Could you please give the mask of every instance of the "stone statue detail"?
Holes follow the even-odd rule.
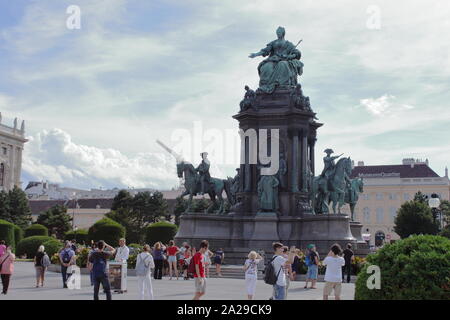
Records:
[[[362,178],[354,178],[356,179],[351,179],[345,191],[344,201],[349,204],[351,213],[351,220],[354,221],[354,210],[358,201],[359,197],[358,193],[363,193],[363,187],[364,183]]]
[[[258,56],[269,57],[261,62],[258,67],[258,72],[260,79],[259,86],[259,90],[266,93],[273,93],[277,86],[293,86],[297,84],[297,77],[303,73],[303,64],[300,60],[301,56],[301,52],[296,48],[300,42],[295,46],[290,42],[284,39],[285,35],[285,30],[283,27],[279,27],[276,31],[277,39],[267,44],[267,46],[256,53],[251,53],[248,57],[253,58]]]
[[[280,185],[280,189],[286,189],[287,187],[285,178],[288,170],[287,169],[287,163],[285,157],[284,152],[280,152],[279,159],[279,169],[277,175],[276,175],[279,181]]]
[[[312,190],[312,202],[314,205],[314,211],[319,214],[323,213],[327,214],[330,212],[329,205],[332,204],[333,213],[341,213],[340,210],[344,202],[344,198],[347,185],[350,181],[349,177],[352,171],[351,160],[350,158],[341,158],[335,165],[334,160],[342,155],[332,157],[333,150],[329,149],[325,149],[327,155],[324,159],[324,169],[321,175],[314,178]]]
[[[278,210],[279,208],[278,192],[279,182],[275,176],[271,175],[262,175],[259,181],[257,186],[258,198],[259,205],[261,211],[274,212]]]
[[[239,192],[240,192],[240,168],[236,168],[237,173],[236,173],[235,177],[231,179],[230,184],[231,182],[231,199],[229,199],[230,203],[232,204],[236,204],[237,202],[236,194]]]
[[[302,89],[301,84],[297,84],[293,90],[291,91],[290,95],[292,106],[299,109],[311,112],[313,112],[310,105],[310,101],[309,97],[304,97]]]
[[[202,195],[206,192],[207,186],[207,185],[211,183],[211,177],[209,172],[210,164],[209,160],[207,158],[208,152],[204,152],[199,155],[202,157],[202,161],[196,169],[196,171],[200,173],[201,190],[200,194]]]
[[[225,214],[226,212],[224,202],[222,195],[225,190],[228,199],[232,198],[231,191],[231,185],[229,180],[214,178],[209,176],[209,160],[207,165],[203,165],[205,159],[207,154],[202,153],[202,163],[196,168],[189,162],[184,160],[181,156],[157,139],[157,143],[172,155],[174,156],[177,162],[176,166],[177,168],[177,174],[179,178],[184,178],[184,184],[185,192],[179,196],[182,198],[187,195],[189,195],[188,205],[185,211],[185,213],[191,212],[193,197],[202,191],[208,194],[212,203],[205,211],[207,213],[212,213],[214,208],[218,206],[216,213],[221,214]],[[199,173],[201,170],[203,174],[204,184],[205,189],[202,189],[201,182],[201,177]]]
[[[255,102],[256,98],[256,94],[254,90],[250,89],[246,84],[245,88],[246,92],[244,96],[244,98],[240,103],[240,111],[244,111],[250,108],[257,110],[256,109]]]

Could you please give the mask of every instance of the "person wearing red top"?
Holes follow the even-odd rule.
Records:
[[[208,250],[208,241],[204,240],[200,243],[200,250],[193,256],[195,267],[194,279],[195,281],[195,295],[193,300],[199,300],[201,296],[205,295],[206,287],[205,269],[204,264],[204,255]]]
[[[173,240],[170,240],[169,245],[167,249],[169,268],[169,271],[170,281],[172,278],[172,269],[174,271],[173,273],[176,274],[177,279],[178,281],[179,273],[177,267],[177,256],[176,256],[180,251],[178,247],[175,244]]]

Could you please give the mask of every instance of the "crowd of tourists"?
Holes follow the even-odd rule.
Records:
[[[273,257],[266,262],[264,252],[251,251],[244,263],[245,283],[247,298],[251,300],[255,296],[258,274],[262,271],[266,283],[273,286],[271,300],[283,300],[287,299],[290,282],[294,280],[304,266],[307,267],[304,289],[316,289],[319,265],[326,266],[323,296],[326,300],[333,290],[335,299],[340,299],[342,282],[346,281],[350,283],[351,267],[354,257],[351,244],[347,244],[346,249],[342,250],[338,244],[334,244],[330,249],[326,258],[321,262],[319,255],[314,244],[309,244],[305,253],[294,247],[289,248],[277,242],[273,244]],[[135,269],[137,278],[139,299],[154,299],[152,283],[152,278],[159,281],[163,276],[167,276],[169,280],[182,278],[185,280],[194,279],[194,300],[200,299],[206,292],[206,284],[211,264],[215,264],[215,276],[221,277],[225,254],[222,248],[212,252],[209,248],[208,241],[203,240],[197,248],[184,242],[179,248],[172,239],[168,244],[156,243],[152,247],[148,244],[144,245],[136,258],[136,265]],[[125,239],[120,239],[117,249],[102,241],[90,243],[87,261],[87,267],[90,273],[90,282],[94,292],[94,300],[99,300],[100,284],[108,300],[112,299],[110,281],[108,277],[108,261],[125,262],[129,259],[130,249],[126,245]],[[63,288],[68,288],[68,282],[73,270],[80,251],[75,240],[64,242],[64,247],[59,251],[58,255],[61,271]],[[15,256],[12,252],[11,247],[6,245],[4,240],[0,240],[0,271],[3,288],[2,294],[7,294],[11,276],[14,271]],[[43,287],[47,270],[51,263],[43,245],[40,245],[34,257],[34,264],[36,275],[36,288]]]

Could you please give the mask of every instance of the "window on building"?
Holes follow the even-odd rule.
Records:
[[[384,219],[383,214],[383,208],[377,208],[376,211],[376,220],[377,224],[382,224]]]
[[[376,195],[376,199],[379,200],[383,200],[383,194],[381,193],[377,193]]]
[[[389,199],[392,200],[396,200],[397,198],[397,194],[395,193],[390,193],[389,195]]]
[[[395,221],[395,219],[397,215],[397,209],[395,207],[391,207],[390,210],[390,214],[392,223],[396,222]]]
[[[404,193],[403,198],[405,201],[409,201],[411,198],[409,194],[408,193]]]
[[[363,210],[364,220],[365,223],[370,223],[370,209],[367,207],[366,206]]]
[[[367,193],[368,194],[363,194],[362,197],[364,200],[369,200],[370,199],[370,195]]]

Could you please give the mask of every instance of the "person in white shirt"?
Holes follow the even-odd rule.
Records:
[[[323,294],[323,299],[327,301],[329,296],[334,288],[335,300],[340,300],[341,289],[342,285],[342,268],[345,264],[344,258],[340,256],[342,250],[339,244],[334,244],[331,249],[328,255],[324,260],[322,264],[326,266],[325,279],[324,277],[325,283]]]
[[[248,298],[250,300],[252,300],[255,293],[257,280],[258,268],[258,264],[261,260],[261,256],[257,253],[255,251],[251,251],[248,256],[248,258],[245,262],[244,266],[245,276],[245,280]]]
[[[136,267],[136,273],[138,281],[138,285],[139,299],[143,300],[147,297],[148,300],[154,300],[151,278],[151,271],[155,266],[153,258],[150,252],[150,246],[146,244],[143,248],[143,252],[142,252],[137,256]]]
[[[117,250],[116,249],[115,261],[118,262],[125,262],[128,260],[129,256],[129,249],[126,245],[126,242],[124,238],[121,238],[119,241],[119,246]]]
[[[277,276],[277,281],[274,287],[274,291],[273,300],[285,300],[286,296],[286,288],[287,284],[286,279],[286,274],[284,270],[284,266],[288,263],[288,264],[292,264],[293,262],[296,248],[293,245],[290,249],[288,257],[286,259],[283,255],[284,248],[283,244],[277,242],[273,244],[274,256],[271,261],[274,267],[275,273]]]

